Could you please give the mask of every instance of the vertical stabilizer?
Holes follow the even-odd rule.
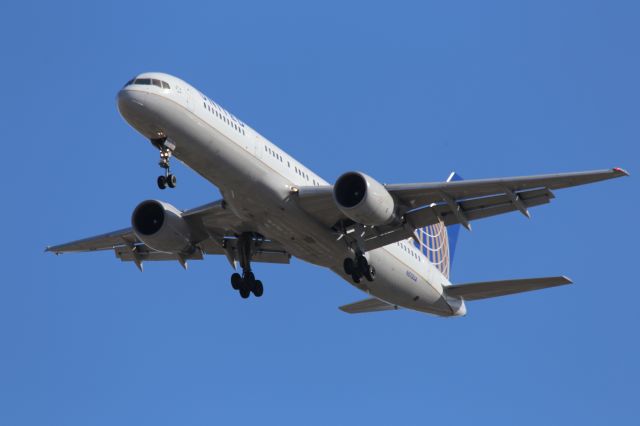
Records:
[[[447,227],[447,231],[449,242],[449,263],[451,268],[454,258],[455,251],[461,225],[458,224]],[[453,170],[446,182],[460,181],[464,179]]]
[[[418,241],[413,241],[415,247],[421,251],[429,261],[441,271],[445,277],[449,278],[460,227],[458,224],[447,227],[442,222],[440,223],[421,228],[415,231]],[[453,181],[463,180],[458,174],[452,172],[446,182]]]

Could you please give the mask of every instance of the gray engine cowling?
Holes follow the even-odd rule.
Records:
[[[155,200],[147,200],[139,204],[133,212],[131,219],[132,226],[137,238],[151,248],[158,251],[170,253],[183,253],[192,251],[191,234],[188,223],[184,220],[180,211],[170,204]]]
[[[341,212],[354,221],[361,224],[371,226],[378,226],[388,224],[394,221],[396,217],[396,207],[394,199],[384,186],[366,174],[359,172],[347,172],[339,177],[334,186],[333,193],[333,198]]]

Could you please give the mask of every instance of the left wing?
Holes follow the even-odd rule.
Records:
[[[403,214],[402,223],[389,226],[365,227],[363,238],[366,250],[371,250],[412,237],[416,229],[442,222],[446,225],[460,224],[470,229],[470,221],[515,211],[519,211],[529,218],[529,208],[548,203],[555,197],[552,190],[596,182],[629,175],[626,171],[619,168],[582,172],[503,178],[423,183],[383,185],[397,202]],[[355,224],[340,212],[333,199],[333,187],[329,185],[320,187],[300,187],[296,192],[300,206],[320,222],[329,227],[333,227],[337,233],[353,230]]]

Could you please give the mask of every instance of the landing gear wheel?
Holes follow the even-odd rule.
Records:
[[[175,188],[177,184],[177,179],[175,175],[173,174],[168,174],[167,178],[166,176],[166,181],[167,185],[171,188]]]
[[[244,299],[246,299],[250,296],[251,292],[248,288],[240,288],[239,292],[241,297]]]
[[[353,275],[352,273],[352,279],[356,284],[360,283],[360,276],[354,273]]]
[[[237,273],[233,273],[231,277],[231,283],[232,287],[234,290],[238,290],[240,287],[242,283],[242,277]]]
[[[345,258],[343,264],[344,271],[346,275],[351,275],[354,273],[355,267],[355,263],[353,259],[349,258]]]
[[[362,274],[360,275],[365,275],[369,269],[369,265],[367,259],[363,256],[361,255],[356,258],[356,262],[360,273]]]
[[[376,273],[375,269],[373,265],[368,265],[368,269],[366,271],[364,275],[366,279],[370,282],[374,281],[375,277],[375,273]]]
[[[253,294],[257,297],[261,297],[263,294],[264,289],[263,288],[262,282],[260,280],[256,280],[252,290]]]
[[[160,189],[166,189],[167,185],[167,178],[163,175],[157,177],[157,184]]]

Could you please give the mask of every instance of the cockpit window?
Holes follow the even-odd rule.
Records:
[[[168,83],[161,80],[156,79],[144,78],[137,78],[129,81],[125,86],[127,86],[131,84],[138,85],[153,85],[163,89],[170,90],[170,86]]]

